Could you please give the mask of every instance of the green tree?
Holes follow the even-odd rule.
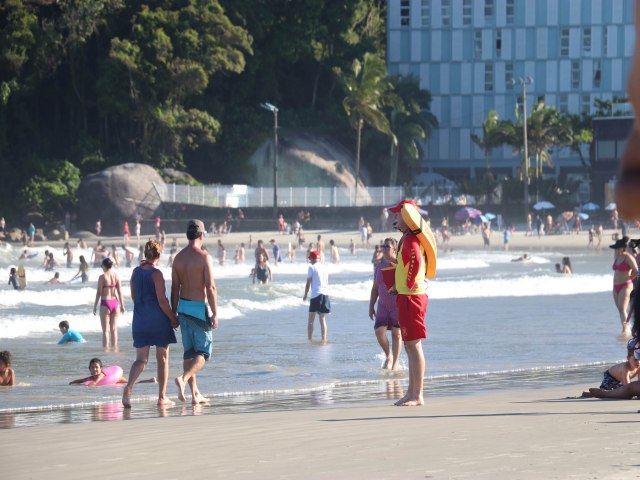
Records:
[[[532,153],[535,159],[535,176],[540,177],[542,173],[543,163],[549,167],[553,167],[553,162],[550,150],[554,147],[563,147],[571,144],[573,135],[570,123],[561,114],[555,107],[547,107],[542,102],[535,105],[527,123],[527,131],[529,148],[529,152]]]
[[[389,186],[397,185],[398,167],[401,161],[408,167],[415,167],[421,155],[420,141],[426,141],[438,124],[437,118],[429,111],[431,96],[428,91],[420,89],[418,79],[412,76],[392,77],[391,82],[391,91],[388,102],[391,108],[389,112],[390,128],[398,142],[390,141],[390,163]]]
[[[131,25],[122,35],[112,39],[108,60],[105,65],[105,79],[101,84],[101,103],[107,115],[119,116],[124,113],[138,128],[138,151],[149,164],[160,166],[183,166],[183,150],[196,148],[202,143],[215,141],[220,126],[218,121],[206,111],[187,105],[196,97],[204,93],[213,74],[220,72],[241,72],[245,66],[244,54],[251,52],[251,39],[245,30],[232,24],[217,0],[188,0],[178,3],[168,0],[129,6],[131,11],[127,18]]]
[[[67,161],[59,161],[50,163],[45,171],[30,178],[20,191],[19,195],[20,201],[27,210],[42,213],[45,217],[51,219],[54,215],[59,215],[74,208],[76,201],[76,193],[81,181],[79,169]]]
[[[487,170],[490,170],[490,156],[492,151],[508,142],[508,135],[511,131],[508,124],[500,120],[498,114],[495,110],[490,110],[482,126],[482,138],[474,133],[470,134],[471,139],[483,152],[485,156]]]
[[[351,125],[356,131],[356,161],[355,184],[355,202],[357,205],[358,195],[358,186],[360,170],[360,160],[362,131],[365,125],[369,125],[376,130],[395,138],[387,118],[381,110],[385,96],[390,87],[385,65],[383,60],[372,54],[366,53],[362,62],[356,59],[353,63],[350,72],[344,73],[337,68],[336,73],[344,88],[346,95],[343,100],[343,107]]]
[[[593,131],[591,125],[592,117],[585,115],[565,114],[564,117],[566,121],[570,124],[572,132],[572,137],[569,146],[572,152],[577,154],[582,164],[588,172],[590,168],[590,162],[586,160],[583,151],[584,145],[588,146],[590,151],[593,141]]]

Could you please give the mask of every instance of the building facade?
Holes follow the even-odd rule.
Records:
[[[441,124],[425,145],[423,169],[453,178],[480,176],[485,171],[487,161],[482,151],[470,139],[470,134],[475,133],[482,137],[482,124],[490,110],[496,110],[500,118],[515,120],[517,106],[522,109],[523,87],[516,81],[530,77],[534,83],[526,85],[527,112],[539,101],[571,114],[594,113],[594,99],[610,100],[626,96],[626,81],[634,45],[633,0],[388,0],[387,59],[389,74],[416,75],[422,87],[432,93],[432,110]],[[516,176],[519,160],[508,146],[493,151],[489,161],[493,173]],[[566,173],[579,175],[585,172],[577,155],[566,149],[551,152],[555,168],[546,172],[553,174]]]

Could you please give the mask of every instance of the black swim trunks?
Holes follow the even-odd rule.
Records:
[[[604,371],[603,380],[600,386],[600,390],[614,390],[623,386],[623,384],[612,376],[610,374],[608,371]]]

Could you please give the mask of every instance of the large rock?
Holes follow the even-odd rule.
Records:
[[[96,220],[101,219],[104,233],[120,233],[123,220],[131,221],[138,213],[144,218],[150,218],[160,205],[161,201],[158,191],[167,188],[160,175],[151,167],[144,164],[129,163],[107,168],[97,173],[85,177],[80,184],[78,191],[78,222],[79,226],[90,230],[94,229]],[[130,225],[132,232],[134,225]]]
[[[353,188],[355,184],[355,172],[353,166],[355,162],[350,151],[332,138],[322,136],[296,132],[282,132],[279,142],[278,157],[278,177],[279,187],[344,187]],[[273,187],[273,139],[267,139],[253,154],[250,159],[250,164],[253,168],[254,175],[249,183],[255,186]],[[366,187],[368,174],[361,164],[358,195],[360,204],[367,204],[371,199]]]

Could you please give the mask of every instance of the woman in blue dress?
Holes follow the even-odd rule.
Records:
[[[156,268],[162,248],[156,240],[149,240],[144,247],[145,260],[133,270],[130,283],[134,309],[132,327],[132,334],[136,351],[136,359],[131,368],[128,382],[123,393],[122,403],[126,408],[130,408],[130,398],[134,384],[147,365],[150,347],[156,346],[157,373],[159,388],[158,406],[166,406],[174,403],[166,397],[166,390],[168,378],[168,364],[169,344],[177,342],[173,329],[179,326],[178,318],[172,311],[169,303],[165,295],[165,282],[162,272]]]

